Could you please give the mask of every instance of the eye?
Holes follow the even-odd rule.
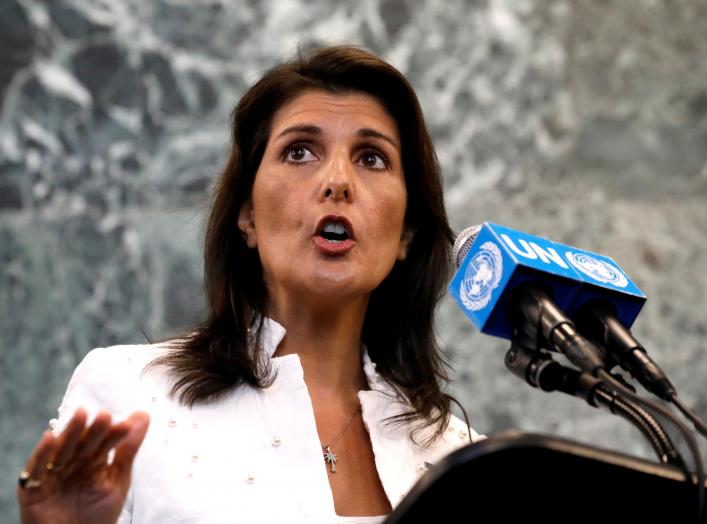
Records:
[[[307,144],[303,143],[295,143],[285,148],[283,155],[284,160],[287,162],[296,164],[311,161],[316,159],[316,157],[312,152]]]
[[[373,150],[364,150],[359,158],[360,164],[367,168],[377,170],[382,170],[388,168],[389,164],[387,157],[381,153],[377,151]]]

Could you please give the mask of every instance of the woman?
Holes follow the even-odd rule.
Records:
[[[216,188],[205,241],[205,284],[210,315],[192,334],[156,345],[103,348],[92,351],[77,368],[60,409],[59,425],[43,436],[22,472],[18,494],[23,522],[339,522],[382,522],[431,463],[478,436],[450,414],[450,397],[440,389],[446,378],[433,331],[433,313],[449,274],[451,235],[444,210],[439,168],[415,93],[401,73],[370,53],[354,47],[332,47],[272,68],[243,96],[233,114],[233,150]]]

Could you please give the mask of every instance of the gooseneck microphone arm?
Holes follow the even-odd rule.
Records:
[[[656,419],[638,405],[626,398],[619,397],[600,383],[595,392],[595,401],[608,409],[613,413],[627,420],[640,430],[649,441],[661,462],[678,466],[689,476],[689,472],[683,459],[664,428],[658,423]]]
[[[698,517],[697,521],[702,523],[702,519],[705,497],[705,474],[700,451],[696,440],[694,436],[684,424],[669,410],[661,405],[646,398],[641,397],[626,387],[618,381],[609,373],[602,368],[598,373],[605,384],[613,386],[616,392],[664,416],[673,422],[683,436],[693,456],[696,473],[694,477],[696,487],[698,491],[697,496],[698,504],[697,513]]]
[[[629,399],[617,395],[599,379],[589,374],[560,364],[547,352],[530,349],[514,342],[507,352],[505,362],[509,370],[532,386],[547,391],[560,391],[571,396],[582,398],[593,407],[603,407],[633,424],[649,441],[660,462],[677,466],[689,475],[685,462],[665,430],[653,416]]]

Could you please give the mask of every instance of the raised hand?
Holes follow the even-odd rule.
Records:
[[[125,501],[130,484],[133,460],[145,436],[149,423],[149,416],[143,412],[136,412],[123,422],[112,424],[110,413],[100,412],[90,426],[86,427],[87,415],[83,409],[78,409],[59,437],[49,431],[45,432],[30,456],[20,477],[17,492],[22,524],[89,524],[115,523]],[[110,465],[107,460],[108,452],[115,447],[115,457]]]

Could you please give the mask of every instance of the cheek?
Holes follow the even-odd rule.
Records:
[[[396,240],[396,247],[402,233],[406,208],[406,196],[404,187],[388,193],[387,198],[378,199],[373,207],[372,214],[378,223],[378,229],[383,237]]]
[[[259,242],[266,242],[279,233],[288,233],[301,226],[301,214],[298,203],[299,199],[294,189],[287,184],[279,183],[275,180],[256,180],[253,190],[253,202],[255,227]]]
[[[302,222],[297,195],[287,186],[271,179],[265,180],[256,180],[252,193],[253,213],[257,243],[257,250],[263,269],[266,283],[286,279],[292,268],[290,254],[297,249],[295,243],[298,236],[296,232],[300,230]]]

